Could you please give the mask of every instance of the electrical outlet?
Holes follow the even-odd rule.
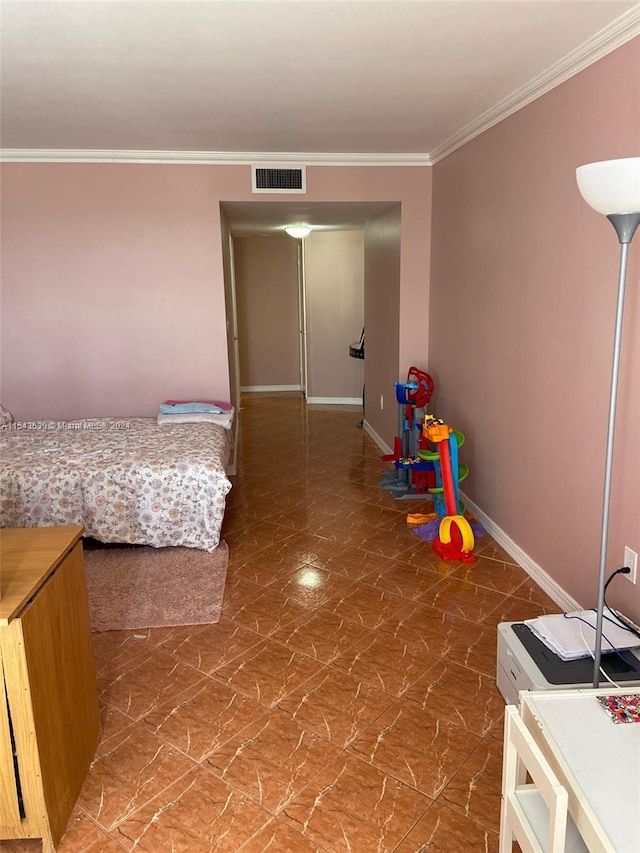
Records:
[[[382,393],[380,396],[380,409],[383,410],[384,408],[384,397]]]
[[[630,573],[623,576],[630,582],[636,585],[637,573],[638,554],[629,547],[625,547],[624,552],[624,560],[623,565],[630,568]]]

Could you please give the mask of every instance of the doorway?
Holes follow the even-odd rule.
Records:
[[[261,392],[304,391],[301,370],[300,322],[302,317],[299,276],[302,266],[296,241],[284,234],[232,236],[237,314],[237,323],[240,387],[242,391]]]
[[[242,391],[261,392],[298,391],[311,403],[360,403],[364,377],[362,363],[355,363],[349,357],[349,344],[359,339],[364,321],[364,235],[362,230],[338,231],[324,230],[298,240],[283,234],[238,236],[233,238],[238,321],[240,386]]]
[[[342,357],[342,362],[328,371],[334,376],[341,376],[354,368],[360,372],[348,397],[341,396],[346,392],[312,386],[313,366],[309,362],[308,379],[308,398],[314,402],[362,402],[363,375],[366,369],[367,400],[376,401],[376,405],[367,405],[364,426],[379,442],[381,436],[394,436],[397,418],[393,406],[383,406],[383,397],[388,401],[389,390],[398,379],[400,288],[401,205],[396,201],[358,202],[307,202],[298,196],[284,201],[260,201],[220,202],[225,263],[225,290],[230,288],[233,277],[230,268],[231,243],[237,246],[241,238],[261,236],[269,242],[275,234],[284,239],[285,224],[306,222],[314,228],[309,238],[305,238],[303,269],[308,273],[310,240],[329,231],[364,231],[364,307],[352,329],[339,334],[331,344],[330,356]],[[240,381],[232,382],[240,368],[234,360],[233,336],[245,337],[241,324],[238,332],[231,330],[228,335],[229,367],[233,395],[237,389],[235,405],[240,406]],[[268,381],[268,385],[294,385],[301,394],[304,382],[299,378],[301,345],[292,357],[296,374]],[[358,341],[362,332],[364,314],[367,336],[366,361],[350,358],[349,345]],[[331,299],[324,304],[324,326],[331,330],[334,318]],[[328,263],[325,268],[330,283],[335,272],[342,269],[342,264]],[[303,328],[298,315],[295,326],[298,344]],[[316,357],[316,363],[329,365],[332,359]],[[311,353],[311,339],[303,340],[306,352]],[[305,313],[308,325],[313,323],[308,305]],[[291,246],[298,248],[296,239],[289,238]],[[233,301],[227,298],[227,311]],[[299,296],[295,305],[300,310]],[[293,261],[297,269],[297,254]]]

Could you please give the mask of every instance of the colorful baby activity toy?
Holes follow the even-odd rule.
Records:
[[[434,465],[419,458],[417,450],[427,447],[422,434],[422,425],[425,415],[425,408],[434,391],[434,384],[430,375],[413,366],[408,371],[407,382],[395,382],[395,392],[398,405],[398,434],[395,438],[393,452],[382,457],[383,461],[393,462],[394,470],[384,474],[380,486],[387,490],[397,499],[410,499],[429,498],[428,488],[435,485]]]
[[[426,415],[422,431],[428,440],[437,448],[436,452],[418,449],[418,457],[434,462],[437,485],[429,491],[434,497],[434,502],[438,523],[438,533],[433,542],[435,550],[444,561],[459,560],[463,562],[476,562],[472,552],[475,542],[473,530],[470,523],[464,515],[464,507],[459,496],[459,483],[467,477],[469,472],[468,466],[458,463],[459,448],[464,442],[464,435],[458,431],[451,428],[440,419]]]
[[[473,552],[475,536],[482,534],[482,526],[468,518],[459,493],[459,485],[469,474],[468,465],[459,462],[459,451],[465,440],[464,434],[446,424],[443,420],[425,412],[425,407],[433,394],[434,384],[429,375],[415,367],[410,367],[406,383],[395,383],[399,414],[399,435],[395,437],[393,453],[382,456],[383,461],[392,462],[395,470],[384,474],[380,485],[398,499],[431,499],[434,504],[434,513],[410,513],[407,522],[416,536],[432,542],[435,550],[443,561],[477,562]]]

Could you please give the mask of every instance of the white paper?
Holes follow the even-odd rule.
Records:
[[[564,614],[556,614],[538,617],[524,622],[540,640],[563,660],[572,660],[592,656],[595,650],[595,629],[597,616],[595,610],[585,610]],[[640,639],[624,627],[610,610],[605,607],[604,612],[601,649],[603,654],[613,651],[640,647]]]

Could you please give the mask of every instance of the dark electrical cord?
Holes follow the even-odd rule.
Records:
[[[625,628],[637,637],[640,638],[640,632],[639,632],[619,618],[607,603],[606,598],[606,590],[611,582],[617,574],[630,574],[630,568],[625,566],[618,569],[611,574],[605,584],[603,592],[603,598],[605,606],[608,608],[609,612],[613,613],[617,620],[618,626]]]
[[[623,654],[606,636],[603,631],[602,638],[609,644],[611,653],[615,653],[626,665],[637,671],[640,671],[640,669],[629,661]],[[587,620],[579,616],[571,615],[564,613],[564,617],[568,620],[575,620],[587,625],[590,629],[595,630],[595,627]],[[617,627],[626,627],[605,615],[602,617]],[[593,610],[594,614],[597,611]]]
[[[631,570],[625,566],[616,570],[610,575],[605,584],[603,592],[603,599],[605,605],[614,618],[612,618],[605,613],[603,619],[618,627],[626,628],[631,633],[640,638],[640,633],[623,622],[611,609],[606,601],[606,590],[617,574],[629,574]],[[603,631],[602,638],[611,646],[611,652],[615,653],[624,663],[635,671],[640,671],[640,667],[635,663],[631,662],[606,636]],[[591,623],[579,616],[571,616],[564,612],[564,617],[569,620],[574,619],[579,621],[585,624],[593,630],[596,630]],[[593,612],[596,612],[594,608]]]

